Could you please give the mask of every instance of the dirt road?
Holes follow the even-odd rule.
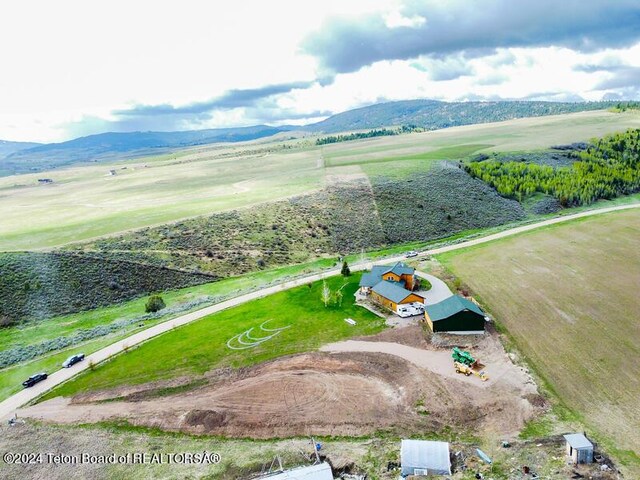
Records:
[[[174,328],[191,322],[211,314],[281,291],[340,274],[339,268],[269,287],[231,299],[209,307],[172,319],[131,336],[102,349],[88,356],[86,361],[80,363],[71,368],[59,370],[50,375],[48,379],[28,389],[23,390],[0,403],[0,420],[5,420],[13,416],[16,410],[89,367],[90,362],[97,364],[123,351],[124,346],[132,347]],[[568,221],[579,218],[632,208],[639,208],[640,204],[632,204],[577,213],[511,229],[483,237],[459,243],[422,252],[420,256],[442,253],[488,242],[546,226]],[[372,262],[367,262],[351,266],[352,271],[368,269],[374,264],[385,264],[405,260],[403,255]]]

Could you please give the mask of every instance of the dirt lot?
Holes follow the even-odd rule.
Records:
[[[234,437],[270,438],[297,435],[367,435],[381,429],[406,433],[412,432],[439,431],[446,427],[465,431],[503,436],[514,436],[530,416],[545,407],[533,399],[537,389],[525,371],[511,363],[494,336],[487,336],[479,342],[474,351],[486,364],[491,379],[484,384],[478,377],[457,376],[453,371],[448,349],[425,349],[426,341],[417,341],[423,348],[395,342],[382,342],[384,336],[366,341],[344,342],[326,347],[336,353],[319,352],[287,357],[246,369],[215,371],[203,377],[81,395],[69,399],[58,398],[21,410],[18,415],[58,423],[89,423],[111,420],[126,420],[132,424],[199,434],[216,434]],[[419,326],[389,332],[387,336],[401,340],[423,335]],[[173,390],[169,389],[196,380],[201,381],[196,387]]]

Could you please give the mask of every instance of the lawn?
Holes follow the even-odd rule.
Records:
[[[342,305],[333,304],[325,307],[321,300],[322,282],[287,290],[204,318],[164,334],[98,367],[55,389],[45,397],[66,396],[85,391],[142,383],[187,375],[198,376],[210,370],[226,366],[235,368],[255,364],[281,356],[313,350],[324,344],[357,335],[375,334],[384,328],[384,321],[367,310],[354,304],[354,294],[358,287],[360,274],[355,274],[345,279],[339,276],[326,281],[333,291],[342,288],[343,296]],[[270,340],[245,350],[231,350],[226,343],[235,336],[253,327],[252,337],[264,337],[266,333],[259,331],[259,326],[266,321],[270,322],[265,327],[272,328],[288,327]],[[353,326],[344,321],[345,317],[357,320],[357,325]]]
[[[36,345],[60,337],[73,335],[81,330],[107,324],[117,320],[132,319],[144,314],[144,307],[147,297],[143,297],[112,306],[99,308],[37,322],[32,322],[15,327],[0,329],[0,351],[6,350],[20,346]],[[270,284],[275,281],[284,281],[299,276],[336,266],[336,259],[322,259],[309,263],[277,268],[226,279],[198,286],[163,292],[162,296],[169,308],[207,297],[218,297],[235,296]],[[151,326],[199,308],[203,308],[207,304],[203,304],[190,309],[172,314],[167,314],[152,320],[145,320],[142,326],[132,324],[108,335],[100,337],[27,361],[0,370],[0,401],[22,389],[21,382],[34,373],[42,371],[51,372],[60,368],[60,364],[72,353],[82,351],[87,355]]]
[[[580,418],[587,430],[624,464],[636,479],[640,473],[640,457],[635,452],[640,451],[640,378],[637,367],[640,356],[640,329],[637,292],[640,268],[640,252],[637,241],[640,236],[640,211],[634,210],[617,212],[554,226],[483,245],[445,254],[439,257],[457,276],[467,283],[501,325],[559,403]]]
[[[180,153],[148,158],[79,166],[54,171],[0,178],[0,250],[17,250],[47,248],[124,231],[252,205],[318,190],[325,184],[327,174],[335,175],[355,162],[370,170],[369,175],[399,170],[409,171],[417,165],[426,170],[434,159],[465,156],[484,146],[484,150],[517,151],[546,148],[551,145],[579,141],[640,125],[638,112],[612,113],[605,110],[566,115],[520,119],[505,122],[458,127],[428,132],[347,142],[322,147],[310,146],[308,139],[283,142],[279,141],[201,147]],[[47,176],[55,181],[50,185],[37,185],[37,178]],[[323,164],[323,155],[327,164],[348,165],[326,168]],[[108,176],[109,169],[115,169],[118,175]]]

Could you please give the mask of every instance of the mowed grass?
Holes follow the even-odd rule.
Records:
[[[321,300],[322,281],[288,290],[207,317],[162,335],[98,367],[55,389],[44,398],[67,396],[86,391],[143,383],[187,375],[200,375],[210,370],[225,366],[238,367],[255,364],[281,356],[312,350],[326,343],[336,341],[355,335],[365,335],[377,333],[384,328],[384,321],[367,310],[354,304],[354,294],[358,287],[360,273],[347,278],[334,277],[326,281],[333,291],[342,288],[343,296],[342,305],[333,304],[325,307]],[[255,338],[268,335],[257,327],[268,320],[267,328],[289,327],[275,337],[255,347],[244,350],[232,350],[227,345],[228,340],[248,329],[255,328],[251,335]],[[343,320],[351,317],[358,323],[354,327]]]
[[[636,452],[640,452],[640,325],[638,319],[640,276],[640,250],[637,245],[640,234],[640,212],[635,209],[580,220],[440,256],[441,260],[475,292],[492,313],[562,405],[577,415],[592,434],[632,472],[631,478],[640,478],[640,458]]]
[[[10,328],[0,329],[0,350],[5,350],[22,345],[35,345],[58,337],[72,335],[80,330],[111,323],[115,321],[134,318],[143,314],[147,296],[119,304],[57,317],[40,322],[33,322]],[[336,260],[326,258],[312,262],[267,270],[230,278],[198,286],[163,292],[162,296],[169,307],[193,301],[206,296],[218,297],[235,296],[270,284],[275,281],[282,281],[336,266]],[[175,314],[168,314],[152,320],[145,320],[141,326],[136,323],[108,335],[100,337],[15,365],[0,370],[0,401],[22,389],[21,382],[33,374],[42,371],[50,373],[59,369],[62,362],[73,353],[82,352],[88,355],[100,349],[156,324],[205,306],[201,305]]]
[[[466,155],[483,145],[485,151],[517,151],[545,148],[555,144],[579,141],[640,125],[638,112],[612,113],[604,110],[566,115],[513,120],[505,122],[467,126],[414,134],[375,138],[324,146],[312,146],[313,139],[287,141],[284,149],[282,140],[202,147],[156,157],[80,166],[48,172],[0,178],[0,250],[18,250],[48,248],[141,227],[160,224],[198,215],[238,208],[317,190],[325,184],[327,174],[335,175],[355,164],[372,167],[370,174],[384,174],[401,168],[408,172],[414,167],[428,168],[434,158],[449,158]],[[55,181],[50,185],[38,185],[37,178],[50,177]],[[109,169],[117,170],[117,176],[108,176]]]

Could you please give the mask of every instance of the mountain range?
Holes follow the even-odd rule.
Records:
[[[569,113],[608,108],[616,102],[586,102],[582,103],[525,101],[467,102],[445,102],[421,99],[380,103],[339,113],[319,122],[302,126],[285,125],[276,127],[264,125],[245,127],[166,132],[109,132],[82,137],[65,142],[46,144],[0,141],[0,176],[49,170],[78,163],[112,160],[116,158],[145,156],[192,146],[226,142],[237,142],[269,137],[281,132],[294,131],[322,134],[403,125],[412,125],[430,130],[455,126],[508,120],[518,118]]]

